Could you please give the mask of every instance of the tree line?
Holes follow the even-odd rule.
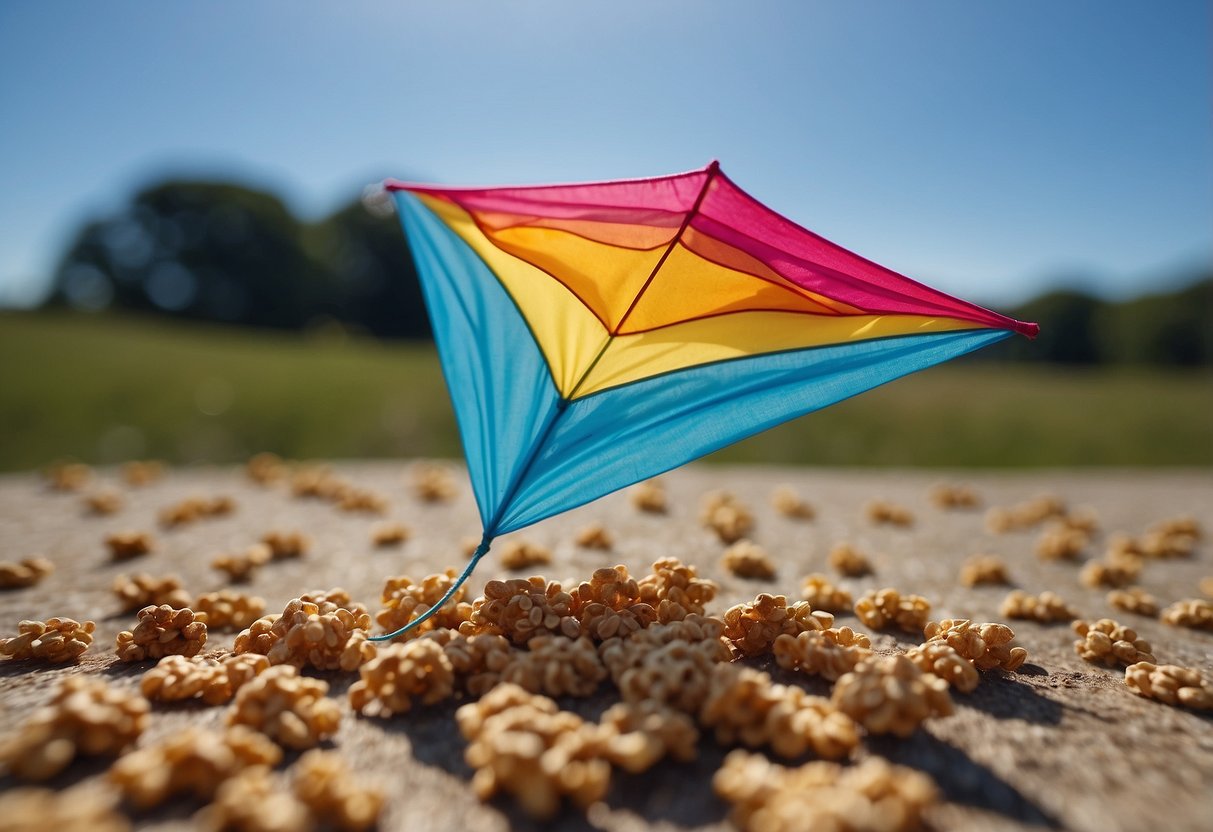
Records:
[[[318,223],[298,220],[277,196],[238,184],[194,181],[167,181],[139,191],[118,212],[83,224],[67,248],[57,269],[48,305],[97,310],[112,308],[197,320],[282,329],[301,329],[330,321],[383,338],[428,339],[430,331],[420,287],[405,237],[394,216],[356,198]],[[1034,341],[1013,338],[981,353],[982,358],[1050,362],[1078,365],[1131,364],[1190,366],[1213,364],[1213,274],[1193,275],[1187,288],[1114,303],[1074,289],[1051,292],[1007,312],[1015,318],[1039,322],[1042,334]]]

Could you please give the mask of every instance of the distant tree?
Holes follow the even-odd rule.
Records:
[[[1179,291],[1148,296],[1104,307],[1095,318],[1095,332],[1103,357],[1110,362],[1160,365],[1191,366],[1213,364],[1213,278],[1207,278]]]
[[[1015,310],[1012,315],[1018,319],[1038,322],[1041,332],[1035,340],[1010,339],[1000,351],[1005,357],[1017,360],[1031,360],[1070,364],[1094,364],[1103,360],[1095,334],[1095,318],[1103,306],[1103,302],[1085,293],[1069,290],[1049,293],[1033,300]]]

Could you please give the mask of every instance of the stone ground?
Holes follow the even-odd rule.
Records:
[[[665,477],[673,508],[667,517],[641,514],[619,493],[518,534],[555,550],[549,578],[585,578],[597,566],[619,562],[642,574],[657,556],[675,555],[722,584],[717,611],[765,591],[796,595],[805,573],[823,570],[830,545],[848,539],[874,556],[876,576],[841,582],[855,592],[888,585],[927,596],[938,616],[997,620],[1005,588],[963,588],[956,579],[960,564],[974,552],[994,552],[1007,559],[1017,586],[1030,591],[1056,590],[1088,617],[1112,616],[1139,629],[1162,662],[1195,666],[1213,675],[1213,635],[1177,629],[1112,610],[1101,592],[1082,588],[1075,564],[1041,563],[1032,553],[1035,531],[994,536],[984,530],[981,511],[941,512],[926,497],[930,485],[944,478],[971,483],[989,505],[1008,505],[1048,491],[1099,513],[1103,532],[1139,532],[1156,520],[1187,513],[1213,529],[1213,476],[1208,472],[1103,471],[959,474],[692,466]],[[192,593],[220,588],[225,581],[208,566],[215,553],[243,548],[271,528],[303,530],[314,542],[306,559],[272,564],[251,585],[275,609],[303,591],[340,585],[373,608],[386,575],[418,576],[464,563],[460,541],[480,529],[469,489],[449,505],[422,505],[410,494],[407,463],[335,463],[336,472],[391,499],[390,516],[411,525],[416,535],[400,549],[374,549],[368,533],[379,520],[252,485],[238,469],[186,469],[128,495],[127,507],[111,517],[86,516],[78,496],[50,493],[31,475],[0,476],[0,561],[42,552],[58,567],[39,587],[0,594],[0,632],[12,632],[20,619],[65,616],[98,621],[97,641],[78,667],[52,668],[0,664],[0,733],[13,730],[65,674],[102,674],[115,684],[135,688],[143,668],[115,664],[112,644],[134,616],[119,613],[109,588],[116,574],[134,571],[180,575]],[[1021,674],[988,676],[972,695],[958,697],[954,716],[933,721],[909,740],[868,739],[863,750],[930,773],[948,800],[930,819],[941,830],[1050,828],[1083,830],[1208,829],[1213,825],[1213,718],[1135,697],[1123,684],[1123,673],[1085,663],[1074,654],[1068,627],[1011,622],[1031,657]],[[337,743],[356,770],[385,785],[391,796],[382,829],[534,828],[505,798],[481,805],[472,794],[452,706],[423,709],[385,721],[357,718],[347,711]],[[615,775],[609,797],[587,815],[568,810],[550,828],[628,830],[728,829],[727,808],[711,791],[710,781],[725,752],[706,738],[695,764],[663,764],[645,776]],[[732,578],[718,567],[722,546],[696,522],[701,495],[725,487],[753,506],[758,519],[753,537],[779,560],[779,575],[769,582]],[[1150,563],[1140,583],[1165,603],[1198,595],[1197,581],[1213,572],[1213,548],[1206,539],[1192,560]],[[239,503],[235,514],[168,532],[155,527],[156,511],[186,496],[229,494]],[[110,563],[101,539],[118,529],[151,529],[160,543],[154,554],[125,564]],[[156,707],[146,742],[190,723],[219,725],[222,708]],[[876,496],[910,506],[918,520],[910,530],[873,526],[864,519],[862,503]],[[780,482],[793,485],[818,508],[817,520],[797,523],[774,513],[768,495]],[[571,542],[575,531],[592,519],[605,522],[618,539],[614,554],[578,550]],[[194,805],[178,805],[137,819],[140,829],[187,828]],[[77,762],[54,786],[98,782],[104,763]],[[471,582],[475,594],[489,578],[508,575],[491,553]],[[603,709],[612,697],[564,704],[591,716]],[[351,678],[336,676],[329,679],[341,701]],[[911,643],[880,635],[876,645],[886,650]],[[230,645],[232,635],[212,634],[208,647]],[[800,680],[817,693],[827,689],[813,680]]]

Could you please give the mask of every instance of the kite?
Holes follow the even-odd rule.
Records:
[[[446,598],[385,640],[416,626],[440,608],[469,576],[494,539],[668,470],[797,416],[822,408],[886,382],[1020,333],[1033,338],[1039,329],[937,291],[837,246],[778,214],[737,187],[714,162],[699,170],[661,177],[563,185],[478,188],[387,182],[416,262],[483,527],[482,541]]]

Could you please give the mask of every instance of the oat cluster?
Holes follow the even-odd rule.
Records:
[[[866,660],[836,682],[831,697],[833,704],[873,734],[891,733],[904,738],[909,736],[926,718],[951,715],[953,708],[946,680],[925,672],[905,654]]]
[[[664,624],[656,624],[623,638],[614,638],[603,642],[599,649],[601,658],[624,701],[636,704],[652,702],[689,714],[697,714],[706,698],[715,667],[719,663],[731,661],[732,652],[723,636],[724,626],[720,620],[691,614],[684,619]]]
[[[1126,666],[1125,684],[1136,694],[1174,705],[1181,705],[1199,710],[1213,710],[1213,684],[1206,680],[1199,670],[1173,665],[1157,665],[1147,660]]]
[[[802,599],[810,604],[813,609],[836,613],[846,612],[852,608],[853,600],[851,593],[847,590],[833,584],[827,576],[819,573],[812,573],[805,578],[802,587]]]
[[[718,742],[725,745],[742,745],[753,748],[768,747],[778,756],[796,758],[811,750],[817,756],[829,759],[838,759],[846,756],[859,745],[859,731],[855,721],[840,708],[837,702],[807,694],[802,688],[775,683],[768,674],[734,664],[719,664],[714,667],[707,697],[700,708],[698,719],[703,728],[712,729]]]
[[[85,509],[88,513],[97,516],[107,516],[118,512],[125,505],[121,494],[112,490],[101,490],[86,496],[83,501]]]
[[[429,705],[450,697],[454,694],[455,674],[452,662],[439,642],[427,637],[398,644],[390,644],[359,669],[360,679],[349,689],[349,701],[354,710],[369,716],[388,716],[409,711],[415,703]]]
[[[205,832],[310,832],[314,826],[310,813],[305,805],[289,791],[282,789],[267,766],[256,765],[245,768],[223,782],[217,789],[213,802],[195,815],[196,826]]]
[[[942,483],[934,486],[930,489],[929,498],[933,505],[943,510],[966,509],[978,508],[981,504],[981,499],[976,490],[970,486],[962,484],[950,484]]]
[[[880,630],[895,626],[908,632],[919,633],[926,624],[930,614],[931,604],[922,596],[911,594],[902,595],[899,591],[893,588],[868,591],[855,602],[854,611],[864,625],[873,629]]]
[[[299,668],[312,667],[321,670],[354,670],[375,655],[374,643],[366,640],[372,619],[364,606],[352,602],[345,590],[335,589],[325,593],[307,594],[289,601],[281,615],[262,617],[236,637],[234,648],[235,653],[259,653],[267,656],[272,665],[288,664]]]
[[[800,601],[789,605],[785,596],[762,593],[752,602],[735,605],[724,613],[724,635],[739,653],[746,656],[760,655],[769,652],[776,639],[782,635],[795,636],[806,631],[819,631],[832,627],[834,620],[833,614],[823,611],[815,611],[808,602]]]
[[[77,786],[64,790],[27,787],[12,788],[0,793],[0,827],[6,832],[44,832],[49,829],[58,832],[131,832],[130,820],[116,810],[116,798],[109,793],[95,788]]]
[[[858,578],[873,574],[874,570],[869,559],[856,548],[847,542],[840,542],[833,547],[828,556],[829,565],[840,574],[846,577]]]
[[[455,498],[458,493],[458,487],[453,473],[447,468],[442,466],[425,464],[416,466],[413,475],[413,490],[419,500],[426,503],[436,503],[447,502]]]
[[[530,541],[520,540],[512,540],[502,546],[500,556],[503,567],[510,570],[520,570],[551,563],[552,555],[550,549]]]
[[[326,466],[317,466],[309,465],[291,470],[290,490],[294,497],[304,499],[313,498],[335,503],[340,500],[344,492],[352,487],[348,481],[336,475]]]
[[[909,509],[901,505],[885,500],[872,500],[865,505],[864,512],[868,521],[876,525],[888,525],[905,528],[914,525],[914,515]]]
[[[250,627],[259,618],[264,615],[266,604],[264,598],[232,589],[222,589],[214,592],[204,593],[196,598],[191,608],[198,614],[205,614],[208,631],[235,631]]]
[[[193,523],[203,519],[211,519],[229,515],[235,510],[236,504],[231,497],[222,495],[209,498],[197,497],[188,498],[166,507],[159,512],[158,518],[161,525],[166,528],[175,528]]]
[[[744,832],[797,832],[808,829],[836,832],[913,832],[927,827],[926,816],[940,801],[939,791],[929,776],[916,770],[888,763],[880,757],[869,757],[852,767],[826,761],[814,761],[793,769],[773,764],[761,755],[739,750],[731,752],[713,779],[714,792],[733,806],[732,818]]]
[[[1161,619],[1164,623],[1174,626],[1198,630],[1213,631],[1213,602],[1200,599],[1184,599],[1176,602],[1167,607],[1161,614]]]
[[[337,702],[326,697],[329,685],[323,680],[301,676],[293,665],[279,665],[268,668],[240,688],[226,718],[228,725],[245,725],[259,731],[286,748],[300,750],[313,747],[337,733],[340,722],[341,712]]]
[[[293,768],[292,788],[297,799],[309,809],[313,817],[327,827],[349,832],[360,832],[376,826],[387,797],[381,789],[363,784],[348,768],[343,758],[335,752],[314,749],[303,754]]]
[[[373,527],[371,534],[371,541],[374,546],[382,548],[401,545],[408,540],[412,533],[408,526],[398,522],[386,522]]]
[[[267,486],[275,484],[288,478],[291,473],[291,466],[276,454],[268,452],[260,452],[248,459],[245,465],[245,471],[250,480],[258,484]]]
[[[150,553],[154,547],[154,542],[150,533],[134,531],[124,531],[110,534],[104,539],[113,561],[123,561]]]
[[[597,641],[628,634],[651,624],[656,619],[656,612],[652,605],[641,600],[640,583],[630,575],[625,565],[595,569],[590,580],[580,583],[570,591],[573,607],[582,633]]]
[[[249,546],[237,553],[217,555],[211,562],[212,568],[224,572],[232,583],[247,583],[251,581],[258,571],[272,559],[272,553],[270,547],[262,543],[257,543]]]
[[[456,712],[460,733],[469,743],[465,756],[466,762],[476,770],[471,784],[478,797],[484,801],[501,792],[512,794],[529,815],[542,819],[554,817],[565,797],[583,809],[603,797],[609,785],[611,769],[606,754],[609,739],[604,733],[571,712],[560,711],[553,699],[529,693],[517,685],[501,684],[477,701],[463,706]]]
[[[143,607],[137,614],[137,622],[133,630],[119,632],[116,641],[116,650],[120,661],[131,662],[160,659],[169,655],[195,656],[202,648],[207,640],[207,625],[197,618],[190,608],[176,609],[168,605]]]
[[[754,529],[754,518],[749,508],[728,491],[715,491],[705,495],[702,501],[700,520],[703,525],[714,532],[722,543],[731,544],[741,540]]]
[[[559,635],[541,635],[530,640],[526,650],[514,651],[509,661],[500,672],[502,681],[516,684],[528,691],[554,697],[561,696],[587,697],[594,693],[607,674],[594,642],[584,636],[574,639]]]
[[[1213,597],[1213,576],[1200,579],[1199,588],[1203,594],[1209,597]]]
[[[19,780],[47,780],[63,770],[78,756],[116,756],[134,744],[146,726],[149,707],[147,701],[141,697],[109,686],[100,678],[75,675],[66,678],[46,705],[27,717],[18,731],[0,741],[0,767]]]
[[[24,559],[19,562],[0,562],[0,590],[23,588],[34,586],[54,571],[54,564],[44,557],[36,556]]]
[[[785,634],[777,637],[772,647],[772,652],[779,666],[788,670],[797,670],[812,675],[818,675],[830,681],[834,681],[852,670],[861,662],[873,656],[869,636],[855,632],[848,627],[819,630],[808,630],[794,636]]]
[[[599,522],[594,522],[580,529],[573,540],[578,547],[587,549],[603,551],[610,551],[614,545],[613,535]]]
[[[93,476],[93,471],[91,467],[82,463],[60,463],[51,466],[44,471],[44,478],[49,488],[58,491],[77,491],[86,486]]]
[[[703,616],[707,606],[715,597],[719,587],[712,581],[698,577],[695,567],[684,564],[676,558],[665,557],[653,563],[652,572],[638,581],[641,601],[650,605],[656,611],[657,621],[664,623],[681,620],[690,615]]]
[[[961,619],[945,619],[938,622],[928,622],[923,632],[928,641],[945,643],[953,648],[965,659],[972,662],[977,669],[984,671],[997,668],[1007,671],[1016,671],[1026,661],[1027,652],[1024,648],[1010,646],[1015,636],[1012,628],[1000,623],[976,623]]]
[[[739,577],[748,579],[769,580],[776,576],[776,566],[766,551],[760,546],[747,539],[741,539],[729,546],[723,554],[721,565],[729,572]]]
[[[267,657],[257,654],[227,654],[212,657],[171,655],[165,657],[145,673],[141,681],[141,692],[149,700],[163,702],[177,702],[197,699],[208,705],[218,705],[230,701],[239,689],[270,666]]]
[[[272,530],[263,535],[260,542],[269,549],[272,560],[296,559],[304,556],[311,547],[311,541],[309,537],[298,531]]]
[[[1041,560],[1058,561],[1078,561],[1090,542],[1090,536],[1085,531],[1071,527],[1062,523],[1056,523],[1049,526],[1038,539],[1035,546],[1035,553]]]
[[[558,582],[545,580],[542,576],[534,576],[528,579],[492,580],[486,583],[483,596],[473,603],[469,620],[460,625],[459,631],[466,635],[485,633],[503,635],[517,644],[524,644],[535,636],[551,633],[559,633],[575,639],[582,632],[575,614],[573,598]]]
[[[335,503],[336,507],[342,511],[353,513],[361,513],[377,515],[382,515],[386,513],[389,507],[388,499],[377,493],[369,490],[349,485],[338,491]]]
[[[647,480],[637,485],[630,490],[630,499],[634,507],[641,512],[653,514],[666,514],[668,510],[668,497],[664,485],[658,480]]]
[[[451,568],[444,573],[428,575],[420,583],[407,576],[388,578],[381,594],[382,608],[376,613],[375,620],[386,632],[392,632],[405,626],[437,604],[454,583],[456,572]],[[471,617],[472,607],[464,601],[467,589],[460,587],[438,612],[425,622],[393,639],[399,641],[411,639],[438,628],[457,628]]]
[[[907,651],[905,655],[911,661],[923,672],[933,674],[948,683],[950,687],[963,693],[973,692],[980,680],[980,675],[974,662],[969,660],[946,641],[930,640]]]
[[[1100,663],[1110,666],[1117,664],[1128,665],[1140,662],[1156,662],[1150,645],[1145,639],[1140,639],[1135,631],[1118,623],[1111,619],[1101,619],[1093,623],[1083,620],[1073,621],[1073,629],[1081,638],[1074,643],[1076,652],[1085,660],[1094,663]]]
[[[960,583],[968,588],[980,585],[1007,585],[1011,583],[1006,564],[1002,559],[995,555],[977,554],[966,560],[961,569],[959,577]]]
[[[1203,530],[1192,517],[1178,517],[1161,521],[1151,526],[1141,538],[1133,542],[1143,556],[1154,559],[1188,558],[1193,555],[1196,545],[1203,537]]]
[[[620,702],[611,707],[600,717],[599,730],[606,735],[606,756],[612,764],[634,774],[648,770],[665,757],[689,763],[696,758],[699,732],[693,720],[684,713],[672,710],[660,703],[647,701],[643,702]]]
[[[185,797],[209,801],[224,782],[250,766],[275,766],[281,761],[282,753],[277,745],[260,733],[243,726],[231,726],[221,733],[188,725],[158,743],[126,754],[110,768],[107,777],[129,803],[138,809],[145,810],[161,805],[171,798]]]
[[[785,485],[777,487],[772,493],[771,498],[772,505],[778,513],[787,518],[798,520],[811,520],[816,516],[816,512],[812,505],[805,500],[795,489],[790,486]]]
[[[158,606],[166,604],[172,607],[180,608],[189,607],[191,597],[182,586],[180,579],[173,575],[156,578],[146,573],[138,573],[133,575],[120,575],[113,581],[112,590],[119,601],[123,612],[133,612],[150,605]]]
[[[31,660],[52,663],[74,662],[92,644],[95,625],[92,621],[78,622],[72,619],[54,617],[45,621],[23,620],[18,624],[18,635],[0,639],[0,654],[16,660]]]
[[[1033,620],[1039,623],[1049,623],[1068,622],[1077,618],[1079,614],[1058,595],[1050,591],[1045,591],[1038,595],[1032,595],[1020,590],[1013,590],[1004,600],[1001,606],[1001,614],[1010,619]]]
[[[1157,599],[1140,587],[1132,586],[1125,589],[1114,589],[1108,592],[1106,600],[1111,606],[1124,611],[1140,615],[1153,617],[1159,614],[1159,605]]]
[[[481,696],[498,684],[507,665],[511,662],[516,651],[505,637],[488,633],[468,636],[447,630],[439,630],[425,636],[437,641],[442,647],[454,670],[457,680],[466,691],[473,696]]]
[[[991,532],[998,534],[1026,529],[1038,526],[1048,520],[1064,517],[1067,511],[1066,504],[1058,497],[1051,495],[1043,495],[1010,507],[994,507],[987,512],[985,520],[987,529]]]
[[[1083,585],[1092,588],[1121,588],[1132,584],[1138,577],[1142,569],[1139,561],[1122,558],[1116,560],[1098,561],[1090,561],[1086,563],[1080,573],[1080,580]]]
[[[122,479],[130,487],[143,487],[157,481],[163,477],[165,472],[165,464],[158,460],[132,460],[123,464],[120,469]]]

